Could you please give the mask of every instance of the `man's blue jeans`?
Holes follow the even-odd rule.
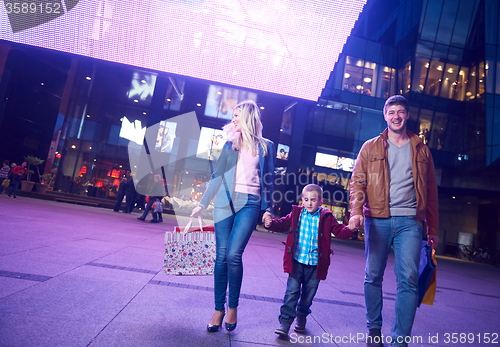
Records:
[[[405,336],[410,336],[418,302],[418,271],[422,241],[422,222],[417,220],[412,216],[404,216],[400,217],[380,218],[365,217],[365,256],[366,262],[364,287],[367,321],[367,328],[382,328],[382,308],[383,304],[382,291],[382,283],[389,252],[392,245],[395,257],[394,270],[397,283],[397,289],[395,305],[395,317],[391,333],[395,345],[407,346],[403,341]]]
[[[258,218],[260,214],[260,196],[240,193],[235,193],[233,197],[233,204],[236,212],[234,215],[228,205],[226,208],[214,208],[214,214],[216,241],[216,259],[214,273],[214,288],[215,310],[223,311],[226,300],[226,291],[229,283],[229,295],[228,304],[229,308],[234,308],[238,307],[243,274],[242,255],[251,235],[257,224]]]
[[[306,265],[293,260],[293,272],[289,275],[285,295],[283,300],[283,304],[280,309],[280,314],[279,318],[280,322],[287,322],[291,323],[297,315],[304,317],[311,313],[310,308],[314,297],[317,291],[320,280],[316,279],[317,266]]]

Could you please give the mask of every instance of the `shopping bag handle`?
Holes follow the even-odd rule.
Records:
[[[190,219],[183,231],[182,233],[184,234],[188,233],[189,230],[192,225],[193,221],[193,217],[190,217]],[[202,217],[200,215],[196,218],[198,218],[198,220],[201,231],[203,231],[203,226],[204,224],[202,220]]]

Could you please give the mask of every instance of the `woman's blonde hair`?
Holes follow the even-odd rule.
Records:
[[[232,122],[224,126],[223,129],[227,134],[228,140],[232,141],[233,150],[239,150],[243,148],[251,150],[254,156],[258,154],[258,144],[261,144],[265,157],[267,154],[267,146],[262,134],[263,126],[260,119],[261,116],[259,108],[255,102],[251,100],[246,100],[241,102],[234,107],[233,112],[238,109],[240,110],[239,118],[240,132],[236,131]]]

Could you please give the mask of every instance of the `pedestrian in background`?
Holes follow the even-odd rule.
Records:
[[[2,194],[4,190],[5,189],[10,186],[10,181],[8,178],[10,169],[8,160],[4,160],[2,168],[0,170],[0,194]],[[6,180],[8,180],[6,185],[4,186],[5,179]]]
[[[28,170],[26,168],[27,164],[28,163],[24,162],[19,166],[15,166],[12,170],[12,176],[11,185],[12,189],[8,194],[9,197],[17,198],[17,190],[20,183],[22,179],[23,178],[28,174]]]

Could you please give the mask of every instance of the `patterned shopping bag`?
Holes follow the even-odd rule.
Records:
[[[167,275],[212,275],[214,272],[216,250],[215,245],[215,235],[213,226],[202,226],[201,216],[199,219],[200,227],[192,227],[192,217],[184,228],[176,226],[173,231],[165,233],[165,245],[164,270]]]

